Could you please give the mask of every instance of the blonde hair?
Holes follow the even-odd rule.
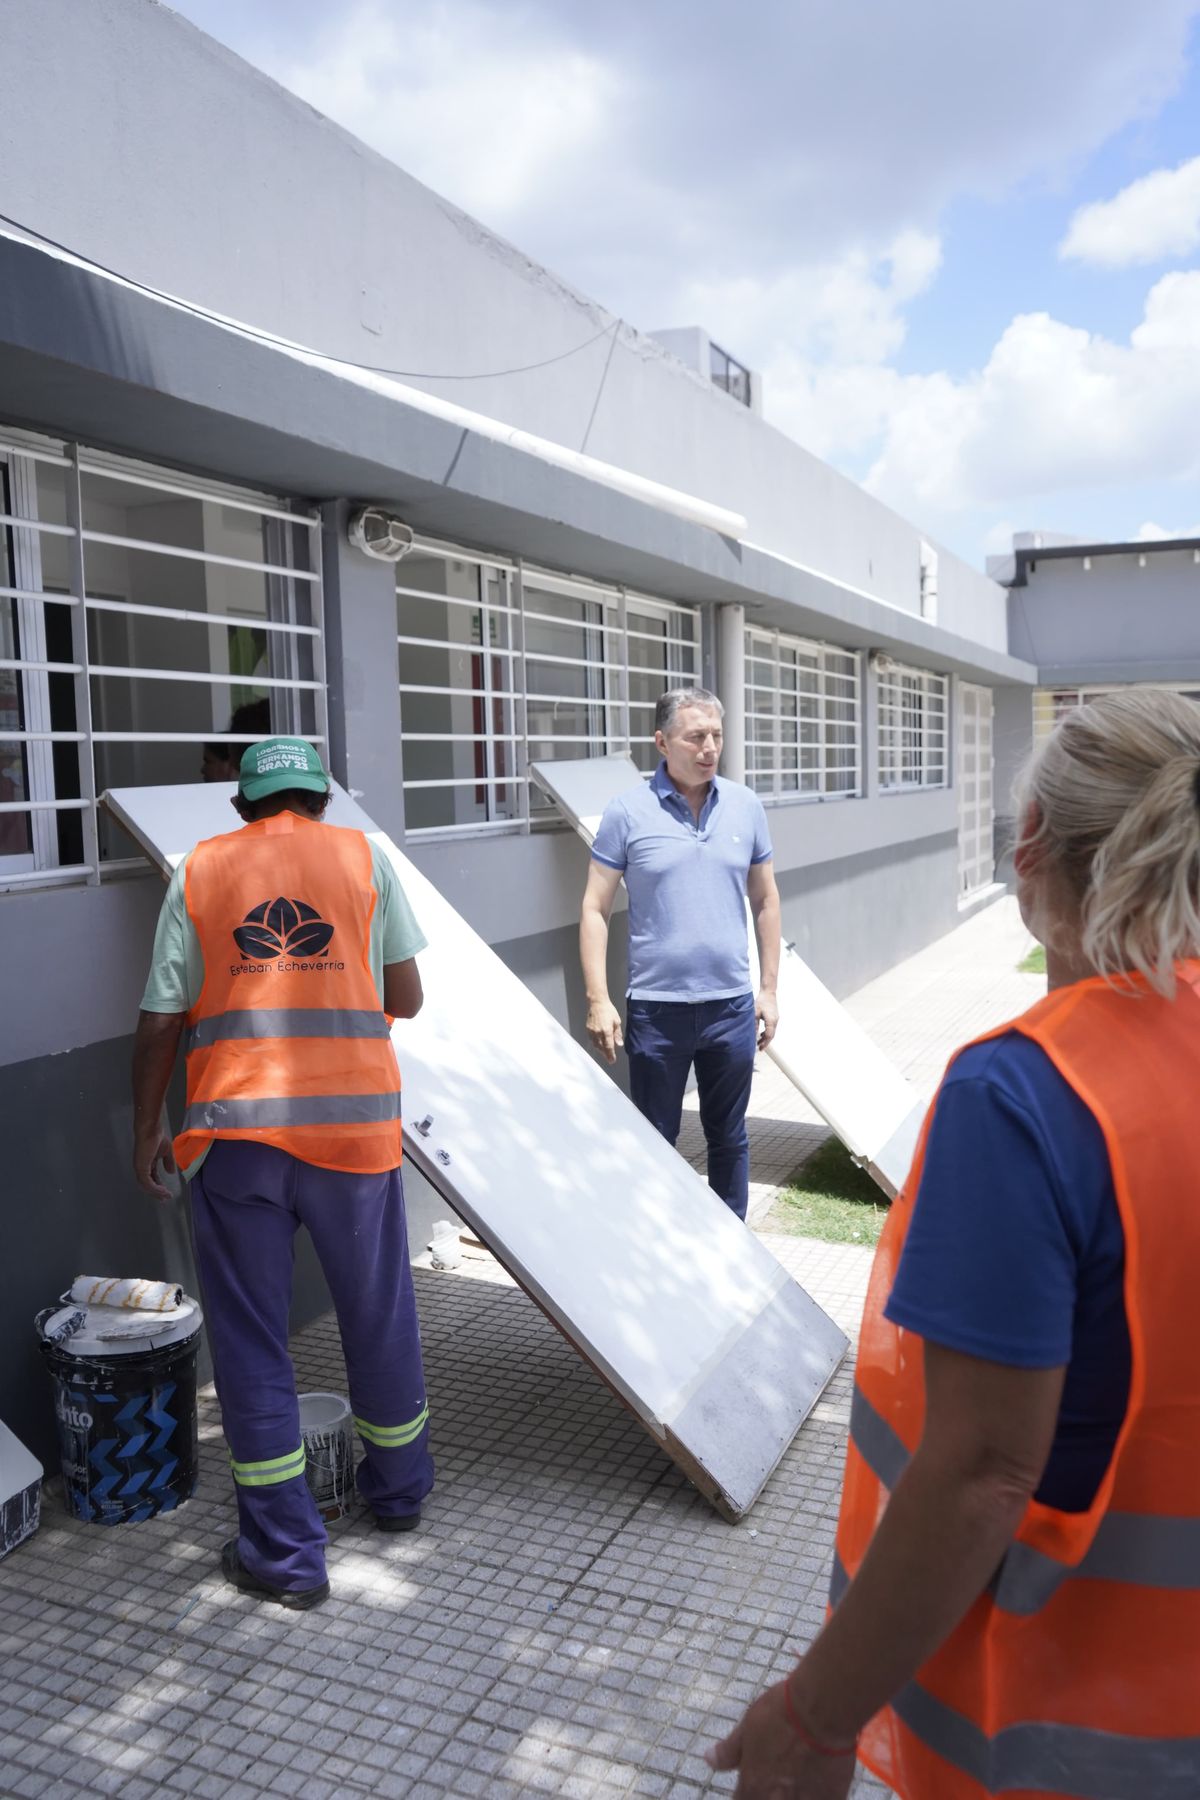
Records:
[[[1079,907],[1082,950],[1091,967],[1110,980],[1137,971],[1158,991],[1171,997],[1175,990],[1174,964],[1200,952],[1200,705],[1168,690],[1131,688],[1098,699],[1067,714],[1028,765],[1019,788],[1022,814],[1031,804],[1037,808],[1036,829],[1023,841],[1027,852],[1063,877]]]

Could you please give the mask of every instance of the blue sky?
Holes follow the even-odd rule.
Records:
[[[338,13],[311,0],[175,0],[177,10],[638,328],[702,323],[733,353],[763,370],[767,417],[975,562],[1016,529],[1051,529],[1100,540],[1200,528],[1200,0],[1007,0],[1003,10],[964,0],[741,0],[461,0],[346,0]]]

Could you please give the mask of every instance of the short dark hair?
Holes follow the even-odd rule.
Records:
[[[320,819],[324,813],[331,797],[331,792],[320,793],[310,789],[291,788],[277,791],[258,801],[248,800],[239,793],[236,802],[238,812],[246,822],[252,822],[261,815],[262,809],[269,804],[271,812],[287,809],[302,812],[315,819]]]
[[[715,694],[703,687],[685,687],[667,690],[658,698],[655,711],[655,732],[668,732],[678,713],[683,707],[695,705],[713,709],[723,718],[723,704]]]

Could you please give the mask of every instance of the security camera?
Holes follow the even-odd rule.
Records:
[[[391,563],[397,563],[408,553],[414,541],[414,532],[410,527],[378,507],[363,506],[353,514],[348,524],[348,536],[351,543],[369,557]]]

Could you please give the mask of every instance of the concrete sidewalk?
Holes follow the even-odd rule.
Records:
[[[409,1538],[380,1535],[359,1515],[331,1528],[331,1600],[314,1614],[292,1615],[233,1593],[215,1571],[220,1544],[235,1528],[227,1459],[212,1391],[201,1397],[201,1489],[176,1515],[110,1531],[67,1519],[54,1483],[46,1484],[41,1531],[0,1565],[0,1794],[50,1800],[119,1793],[127,1800],[180,1792],[237,1800],[264,1794],[323,1800],[344,1796],[688,1795],[729,1790],[729,1778],[710,1778],[700,1755],[763,1686],[784,1673],[822,1619],[853,1379],[847,1360],[743,1524],[732,1529],[713,1513],[525,1296],[482,1252],[455,1275],[417,1270],[439,1478],[421,1530]],[[957,1040],[1028,1005],[1044,984],[1013,971],[1028,942],[1007,901],[856,996],[851,1009],[918,1080],[931,1083]],[[871,1253],[864,1249],[763,1234],[778,1258],[850,1332],[857,1326]],[[768,1064],[754,1089],[756,1185],[763,1203],[796,1168],[796,1145],[820,1140],[821,1129]],[[335,1321],[328,1315],[297,1336],[293,1348],[301,1388],[341,1390],[344,1378]],[[856,1796],[884,1791],[860,1777]]]

